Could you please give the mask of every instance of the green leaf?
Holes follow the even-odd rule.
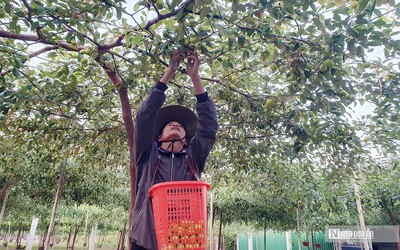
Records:
[[[232,14],[228,20],[228,22],[233,24],[234,23],[239,19],[238,14]]]
[[[364,49],[360,46],[359,45],[356,49],[356,55],[361,58],[365,57],[364,56]]]
[[[202,19],[208,15],[211,11],[211,8],[207,6],[205,7],[204,7],[200,13],[200,19]]]
[[[177,7],[179,3],[180,5],[181,1],[182,0],[173,0],[171,4],[171,9],[175,9],[176,5]],[[179,18],[178,19],[179,21]]]
[[[15,33],[18,34],[22,33],[21,32],[21,26],[20,25],[16,25],[15,29]]]
[[[39,26],[39,22],[37,21],[36,21],[32,23],[31,28],[32,32],[34,29],[35,31],[38,26]]]
[[[7,13],[11,15],[12,15],[12,11],[11,4],[10,5],[11,1],[2,1],[5,5],[4,9],[6,13]]]
[[[119,21],[122,17],[122,9],[119,7],[114,8],[116,9],[117,20],[118,19]]]
[[[78,81],[77,77],[73,74],[69,75],[71,76],[71,78],[73,86],[76,86],[78,82]]]
[[[70,41],[74,39],[74,34],[71,32],[67,32],[67,34],[65,38],[65,40],[69,42]]]
[[[241,46],[243,46],[245,42],[245,37],[243,36],[238,36],[238,44]]]
[[[54,22],[53,21],[50,21],[46,22],[46,25],[51,29],[55,29],[56,28]]]
[[[233,62],[228,61],[224,61],[222,65],[223,67],[228,68],[233,68],[234,67],[232,63]]]
[[[382,41],[378,40],[371,40],[373,41],[368,41],[368,46],[381,46],[382,45]]]
[[[365,9],[369,2],[369,0],[359,0],[359,6],[357,10],[358,13],[360,13]]]
[[[205,3],[205,1],[203,0],[195,0],[195,4],[196,8],[201,9]]]
[[[356,52],[355,40],[353,37],[351,40],[347,42],[347,49],[348,49],[350,53],[355,54]]]
[[[85,45],[85,37],[79,33],[77,35],[78,40],[79,40],[81,45]]]
[[[242,58],[244,59],[242,60],[247,60],[250,56],[250,54],[248,50],[244,50],[243,53]]]
[[[369,16],[371,17],[374,12],[376,5],[376,1],[378,0],[373,0],[373,1],[370,8]]]
[[[239,4],[238,0],[233,0],[232,5],[232,11],[235,15],[239,10]]]
[[[142,41],[142,36],[138,34],[131,37],[131,45],[132,47],[136,47],[140,45]]]
[[[253,25],[256,23],[257,19],[255,17],[247,16],[248,17],[244,17],[243,20],[245,22],[248,24]]]
[[[19,68],[14,67],[12,70],[12,75],[13,73],[14,77],[19,78],[21,77],[21,75],[18,69]]]
[[[183,18],[184,14],[184,10],[182,9],[180,9],[177,14],[175,18],[178,20],[181,20]]]

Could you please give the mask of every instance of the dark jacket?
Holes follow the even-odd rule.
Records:
[[[196,109],[198,117],[198,122],[195,135],[188,146],[185,151],[173,154],[169,152],[159,149],[157,142],[153,141],[153,133],[156,114],[166,99],[165,92],[168,86],[163,83],[159,82],[151,89],[148,97],[137,111],[135,136],[136,172],[136,197],[131,230],[130,235],[130,240],[138,245],[147,249],[156,250],[157,244],[152,211],[151,202],[148,196],[148,191],[152,184],[169,181],[181,181],[196,180],[185,158],[186,153],[192,158],[198,173],[202,172],[208,155],[212,148],[216,140],[216,135],[218,127],[214,103],[209,100],[207,93],[196,95],[197,100]],[[151,183],[155,172],[154,165],[159,154],[161,156],[160,163],[154,179],[154,183]]]

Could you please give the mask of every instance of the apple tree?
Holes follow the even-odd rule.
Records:
[[[279,206],[267,205],[267,200],[256,200],[260,205],[273,208],[292,206],[299,198],[290,198],[287,192],[292,188],[272,182],[274,174],[284,182],[287,171],[300,179],[317,171],[320,176],[338,180],[344,175],[350,178],[352,171],[368,160],[373,161],[360,132],[371,135],[374,143],[389,152],[398,152],[399,69],[398,64],[400,45],[398,38],[399,3],[392,0],[327,1],[323,0],[253,1],[236,0],[228,1],[196,0],[139,1],[132,4],[117,0],[78,1],[74,0],[22,0],[1,1],[0,50],[4,59],[0,63],[1,135],[7,138],[20,137],[21,131],[29,131],[33,144],[41,143],[55,152],[61,151],[65,154],[52,154],[58,162],[67,156],[86,163],[98,162],[106,172],[108,166],[129,166],[131,189],[131,207],[135,196],[135,180],[133,146],[133,115],[149,89],[161,76],[174,49],[192,46],[201,54],[202,80],[217,108],[220,127],[217,144],[208,162],[208,178],[213,183],[223,183],[232,178],[236,184],[244,173],[258,171],[268,176],[275,191],[286,197]],[[171,83],[167,102],[191,106],[195,102],[183,65]],[[364,120],[357,126],[349,121],[351,107],[371,103],[377,118]],[[257,183],[258,187],[249,191],[249,198],[257,192],[264,193],[263,185]],[[266,217],[273,215],[264,209],[259,213]],[[267,197],[274,198],[278,193],[267,193]],[[20,139],[19,145],[27,144],[27,139]],[[46,144],[54,139],[58,143]],[[306,186],[303,192],[313,189]]]

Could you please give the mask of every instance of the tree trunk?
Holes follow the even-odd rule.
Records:
[[[267,232],[266,228],[267,224],[266,226],[266,218],[264,218],[264,250],[266,250],[266,230]]]
[[[76,239],[79,229],[79,225],[75,225],[74,236],[73,236],[71,249],[74,250],[74,246],[75,246]]]
[[[87,244],[88,236],[87,238],[87,233],[88,217],[88,210],[86,213],[85,225],[84,230],[84,234],[83,232],[84,238],[83,246],[84,248]]]
[[[46,238],[44,246],[44,250],[48,250],[51,236],[53,230],[55,217],[57,210],[58,203],[61,196],[61,192],[63,184],[64,184],[65,174],[67,163],[67,159],[65,159],[62,164],[61,167],[61,173],[58,181],[57,190],[55,197],[53,208],[50,221],[49,227]]]
[[[223,212],[221,208],[220,210],[220,222],[219,231],[218,244],[218,248],[216,249],[221,250],[222,248],[221,243],[222,235],[222,231],[223,219],[222,221],[223,217]]]
[[[311,248],[314,250],[314,234],[312,229],[311,232]]]
[[[120,234],[119,234],[117,246],[117,250],[121,250],[121,246],[123,233],[123,230],[120,230]]]
[[[59,239],[57,242],[57,236],[59,233],[59,225],[56,221],[55,224],[51,238],[50,243],[50,247],[52,247],[56,244],[59,243]]]
[[[132,225],[134,207],[135,203],[136,193],[136,176],[135,165],[134,142],[134,134],[135,130],[133,120],[127,88],[125,87],[122,79],[116,70],[111,70],[106,63],[102,62],[101,58],[99,56],[96,60],[104,70],[118,91],[119,96],[121,105],[124,124],[127,134],[128,144],[129,148],[130,166],[130,202],[129,225]],[[123,38],[121,35],[119,43]],[[128,245],[129,249],[130,249],[130,244]]]
[[[2,222],[5,211],[8,198],[9,195],[11,191],[11,182],[8,182],[3,188],[1,191],[0,198],[2,201],[2,208],[0,214],[0,227],[2,224]]]
[[[127,222],[125,221],[123,230],[121,234],[121,240],[120,249],[118,250],[124,250],[125,248],[125,244],[126,230]]]
[[[44,246],[46,237],[46,232],[48,231],[49,225],[47,225],[47,226],[44,232],[43,231],[43,236],[41,237],[41,241],[39,243],[38,250],[44,250]]]
[[[72,232],[72,227],[71,225],[67,240],[67,249],[70,249],[70,245]]]
[[[296,209],[297,228],[298,242],[298,249],[300,250],[301,248],[301,242],[300,227],[299,209],[297,208]]]
[[[10,190],[11,186],[11,180],[9,180],[3,187],[0,192],[0,200],[4,201],[2,200],[4,200],[7,193]]]
[[[22,232],[22,227],[20,224],[18,231],[16,239],[16,249],[20,249],[22,248],[21,244]]]
[[[389,207],[385,206],[384,208],[389,217],[389,221],[391,225],[398,225],[397,222],[397,220],[391,209]]]
[[[118,232],[120,232],[119,235],[117,243],[117,247],[116,250],[122,250],[122,240],[125,236],[125,230],[126,222],[125,220],[124,227],[123,229]]]
[[[360,194],[359,187],[356,181],[356,176],[354,172],[353,174],[354,176],[353,181],[353,185],[355,196],[357,209],[359,217],[359,222],[361,227],[361,231],[366,231],[366,228],[364,218],[364,214],[361,202],[361,198]],[[371,248],[368,240],[366,239],[363,240],[364,249],[366,250],[370,250]]]
[[[10,229],[10,225],[8,225],[8,232],[6,232],[3,243],[3,246],[6,247],[8,246],[8,242],[9,242],[11,236]]]
[[[386,206],[384,206],[384,208],[387,213],[389,217],[389,221],[391,225],[398,226],[396,217],[390,208]],[[400,238],[399,240],[400,236],[398,235],[397,234],[398,240],[397,245],[397,249],[400,250]]]
[[[105,237],[104,235],[100,236],[99,236],[97,245],[98,245],[99,248],[101,248],[104,243]]]

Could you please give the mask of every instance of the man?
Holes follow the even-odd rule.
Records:
[[[137,190],[131,231],[130,236],[132,250],[157,250],[157,244],[151,202],[148,196],[148,191],[152,185],[162,182],[171,181],[188,181],[197,180],[203,170],[207,158],[216,140],[216,135],[218,127],[215,107],[202,85],[199,70],[199,59],[197,53],[189,50],[186,55],[177,50],[173,53],[169,66],[161,79],[149,92],[149,96],[142,104],[137,113],[136,122],[135,141]],[[169,81],[185,57],[188,61],[187,73],[192,81],[197,100],[196,109],[199,118],[189,109],[178,105],[169,106],[161,108],[166,98],[165,93]]]

